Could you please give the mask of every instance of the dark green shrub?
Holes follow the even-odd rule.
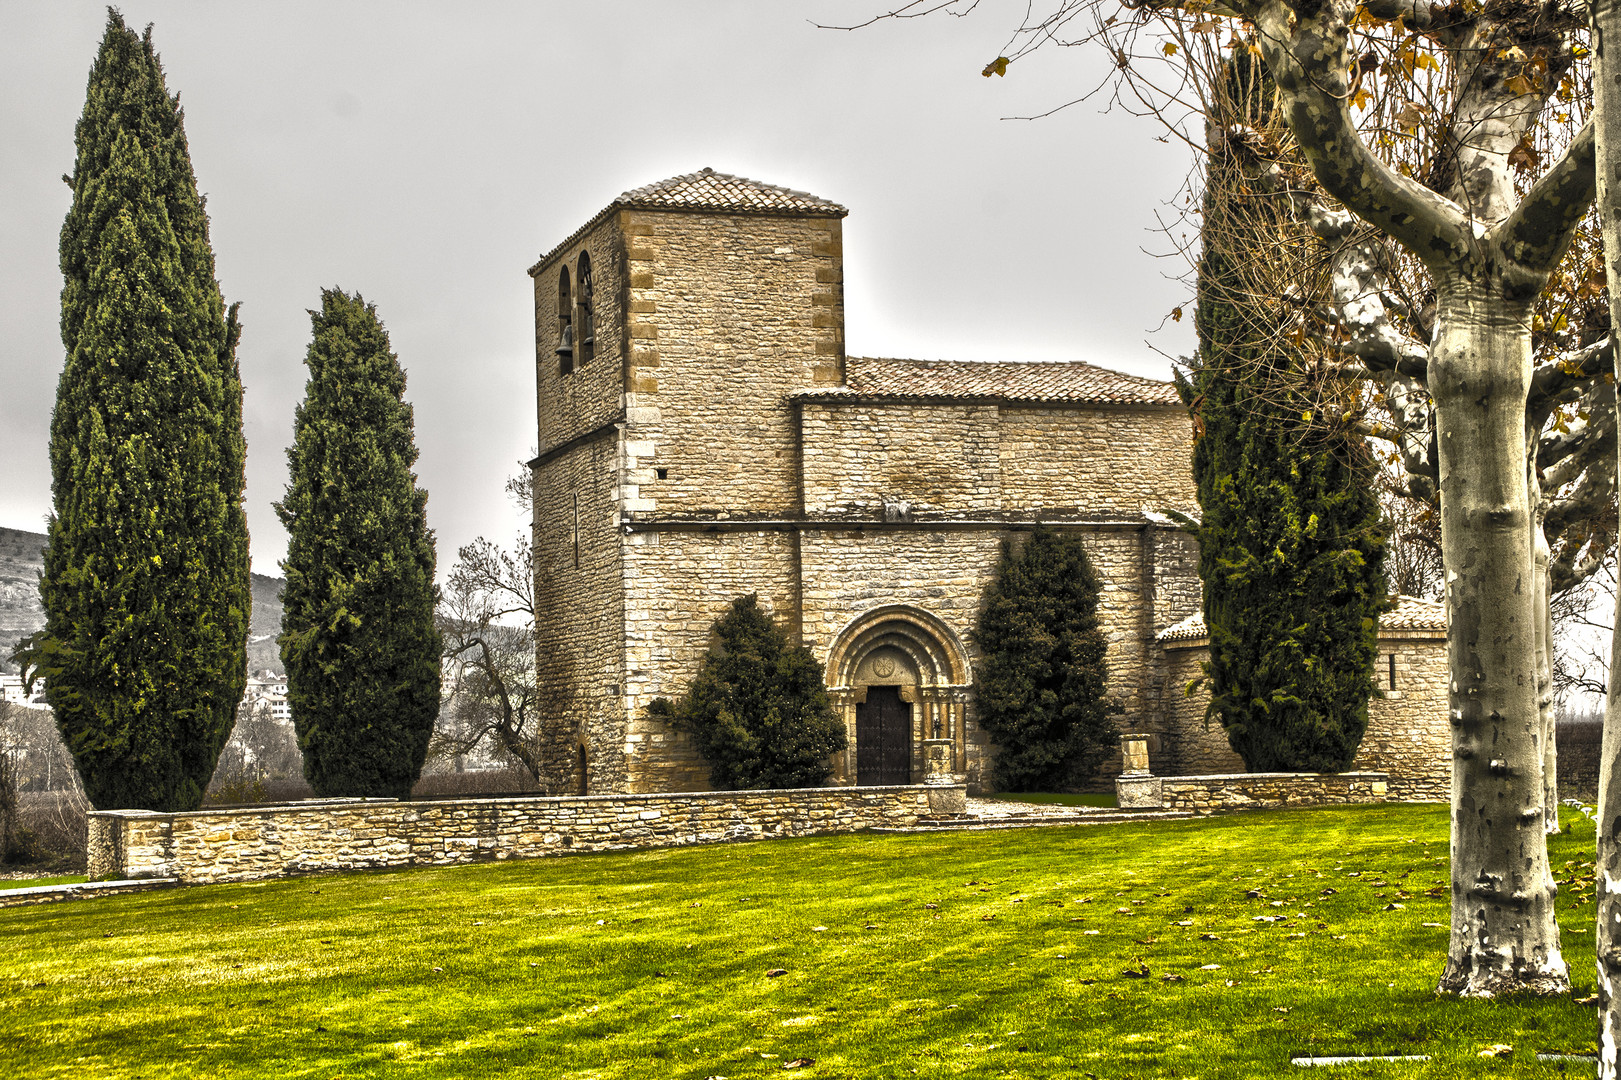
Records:
[[[981,650],[976,697],[980,724],[997,745],[992,780],[998,789],[1014,791],[1055,790],[1091,775],[1116,744],[1117,732],[1113,717],[1119,707],[1106,698],[1105,639],[1097,617],[1098,581],[1079,535],[1038,529],[1018,552],[1006,541],[974,639]]]
[[[808,649],[792,645],[751,594],[737,599],[713,627],[717,643],[702,660],[698,674],[679,703],[657,698],[648,711],[669,718],[677,728],[691,733],[698,750],[710,764],[712,784],[721,790],[810,787],[822,784],[831,774],[830,756],[846,748],[846,730],[829,703],[820,665]]]
[[[426,491],[416,486],[413,412],[403,398],[406,379],[373,307],[336,289],[326,289],[320,312],[311,312],[314,336],[305,360],[311,374],[295,419],[295,442],[288,452],[291,479],[285,498],[275,507],[289,534],[280,646],[288,680],[288,696],[308,782],[319,796],[408,796],[422,769],[439,710],[441,638],[435,624],[434,538],[426,523]]]

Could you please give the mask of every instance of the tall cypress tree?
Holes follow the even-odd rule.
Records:
[[[1236,157],[1217,152],[1210,156],[1198,277],[1198,355],[1177,383],[1195,418],[1194,472],[1203,519],[1197,527],[1209,650],[1204,679],[1212,694],[1208,713],[1224,726],[1230,745],[1251,771],[1340,771],[1350,766],[1366,728],[1377,647],[1377,617],[1388,605],[1382,568],[1384,552],[1371,453],[1320,380],[1312,379],[1312,359],[1302,337],[1292,334],[1279,269],[1309,278],[1310,267],[1297,259],[1309,246],[1270,199],[1249,187]],[[1262,66],[1242,51],[1227,66],[1217,96],[1228,113],[1220,129],[1287,153],[1283,126],[1270,115],[1272,88]]]
[[[1055,790],[1094,774],[1115,743],[1117,732],[1113,718],[1120,708],[1105,697],[1107,643],[1097,616],[1099,582],[1079,535],[1038,529],[1017,553],[1006,541],[974,636],[983,656],[977,675],[977,703],[980,723],[997,745],[992,781],[999,789],[1018,791]]]
[[[204,205],[193,175],[177,97],[169,95],[150,32],[138,37],[111,11],[77,130],[72,204],[61,232],[62,336],[67,354],[50,431],[54,502],[40,586],[47,625],[20,646],[17,657],[46,682],[46,693],[92,803],[100,808],[193,809],[199,805],[245,688],[250,597],[247,526],[243,506],[245,448],[241,426],[242,390],[234,352],[239,333],[235,306],[227,314],[217,285]]]
[[[421,771],[439,708],[441,639],[434,622],[435,541],[426,521],[426,491],[416,486],[413,410],[403,399],[406,379],[373,306],[336,289],[326,289],[320,312],[311,312],[314,336],[305,360],[309,370],[305,401],[297,409],[287,494],[275,507],[289,534],[280,646],[288,680],[288,697],[309,783],[319,795],[407,796]]]

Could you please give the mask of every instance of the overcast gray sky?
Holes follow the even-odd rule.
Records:
[[[130,26],[152,23],[171,89],[180,93],[226,301],[243,301],[249,512],[255,570],[275,574],[286,543],[270,504],[283,493],[293,410],[303,393],[309,316],[324,284],[360,292],[377,305],[406,371],[442,573],[475,535],[510,540],[520,526],[501,486],[535,445],[532,296],[525,268],[623,190],[705,167],[812,192],[850,208],[845,224],[847,347],[853,354],[962,359],[1080,359],[1158,378],[1192,344],[1191,319],[1153,332],[1185,297],[1181,263],[1144,253],[1170,246],[1153,232],[1188,168],[1187,150],[1158,142],[1153,124],[1083,104],[1036,123],[998,119],[1048,110],[1095,86],[1104,68],[1085,50],[1054,50],[1014,66],[1007,78],[981,78],[1025,6],[991,1],[971,17],[917,20],[842,34],[811,24],[859,20],[881,2],[495,2],[485,3],[279,2],[273,5],[134,0],[121,6]],[[41,531],[49,507],[48,424],[59,373],[57,234],[68,205],[73,131],[106,15],[102,3],[0,1],[0,458],[0,525]]]

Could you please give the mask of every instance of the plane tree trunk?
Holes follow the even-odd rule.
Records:
[[[1525,465],[1524,412],[1531,374],[1530,301],[1506,302],[1492,283],[1454,274],[1440,282],[1438,323],[1428,370],[1439,435],[1443,548],[1449,621],[1450,706],[1453,729],[1451,944],[1439,990],[1486,997],[1506,991],[1561,992],[1569,987],[1552,908],[1556,891],[1546,856],[1542,720],[1539,698],[1539,603],[1532,542],[1532,509]]]
[[[1616,1000],[1621,978],[1621,787],[1621,681],[1621,621],[1617,621],[1613,633],[1607,698],[1601,748],[1597,837],[1597,917],[1595,930],[1596,970],[1600,1000],[1599,1023],[1599,1076],[1605,1080],[1618,1078],[1618,1047],[1621,1043],[1621,1001]],[[1593,114],[1598,160],[1597,190],[1613,327],[1621,327],[1621,125],[1621,61],[1607,51],[1621,41],[1621,0],[1590,0],[1593,29]],[[1621,423],[1621,395],[1617,395],[1617,421]]]
[[[1349,5],[1262,0],[1242,7],[1253,20],[1292,132],[1324,190],[1424,261],[1436,285],[1438,312],[1427,365],[1438,436],[1453,741],[1451,938],[1439,991],[1487,997],[1510,991],[1557,994],[1570,987],[1554,915],[1555,887],[1546,857],[1543,725],[1539,707],[1538,606],[1532,535],[1535,526],[1523,429],[1532,369],[1530,322],[1533,303],[1560,260],[1593,194],[1593,131],[1586,127],[1522,200],[1516,200],[1507,156],[1534,121],[1543,103],[1509,98],[1499,61],[1505,44],[1492,28],[1463,32],[1456,46],[1475,64],[1461,77],[1449,197],[1385,165],[1358,137],[1350,113]]]

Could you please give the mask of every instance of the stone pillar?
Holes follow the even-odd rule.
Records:
[[[1131,777],[1145,777],[1151,775],[1149,766],[1148,743],[1151,735],[1139,733],[1119,735],[1123,762],[1122,776]]]
[[[947,786],[954,784],[952,754],[952,740],[947,738],[928,738],[923,741],[924,773],[923,785],[934,787]]]
[[[929,789],[927,799],[931,816],[938,817],[960,816],[966,813],[966,788],[956,783],[953,774],[953,740],[948,738],[936,738],[923,740],[924,775],[923,784]]]

